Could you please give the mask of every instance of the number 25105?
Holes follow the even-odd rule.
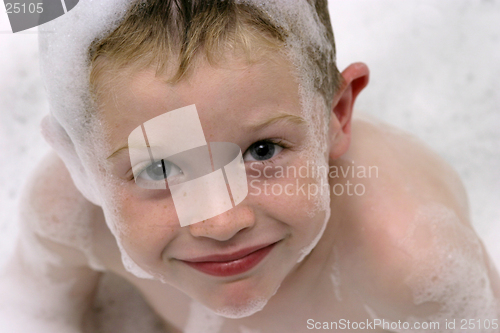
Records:
[[[7,15],[8,14],[29,13],[33,14],[35,13],[39,13],[37,14],[43,13],[43,3],[31,3],[27,4],[23,3],[5,3]]]

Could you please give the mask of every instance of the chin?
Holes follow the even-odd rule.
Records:
[[[254,291],[254,293],[250,292],[251,288],[252,287],[239,285],[237,289],[233,289],[232,293],[226,290],[227,293],[225,298],[220,298],[217,300],[213,299],[209,307],[216,314],[223,317],[233,319],[248,317],[264,309],[268,302],[277,292],[280,287],[280,284],[276,286],[267,286],[266,290],[259,293]]]

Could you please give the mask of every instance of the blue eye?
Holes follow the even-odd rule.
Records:
[[[272,158],[278,154],[283,150],[283,147],[279,145],[269,141],[260,141],[251,145],[247,150],[244,155],[244,161],[263,161],[268,160]]]
[[[154,162],[147,167],[139,174],[138,178],[142,178],[144,180],[150,181],[154,181],[165,180],[166,178],[175,176],[182,173],[182,171],[179,167],[172,163],[166,160],[160,160]]]

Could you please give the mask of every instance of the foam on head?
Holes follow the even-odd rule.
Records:
[[[88,69],[88,55],[89,47],[94,40],[103,37],[116,27],[125,14],[130,4],[129,0],[89,1],[82,1],[71,11],[57,19],[40,26],[39,31],[39,41],[41,68],[49,98],[51,113],[63,127],[74,143],[79,136],[86,135],[80,132],[87,130],[83,125],[89,122],[88,112],[90,105]]]
[[[70,171],[74,182],[80,191],[87,199],[96,204],[100,204],[98,189],[98,180],[91,176],[96,173],[97,165],[91,162],[96,160],[104,150],[97,120],[91,117],[89,111],[92,107],[88,78],[88,47],[94,39],[102,37],[114,28],[125,14],[130,2],[126,0],[94,1],[82,1],[71,11],[57,19],[40,26],[39,31],[39,45],[41,70],[48,96],[50,108],[50,116],[44,123],[44,135],[53,146],[58,148],[58,152]]]
[[[51,113],[64,128],[73,142],[78,142],[86,136],[87,126],[92,125],[92,119],[88,112],[92,107],[89,89],[89,48],[95,42],[103,38],[116,28],[123,20],[130,6],[139,1],[123,0],[114,0],[99,2],[82,0],[74,9],[67,14],[40,27],[40,44],[41,66],[49,96]],[[326,99],[331,99],[338,76],[334,71],[335,51],[330,39],[331,29],[325,26],[326,18],[319,18],[312,5],[306,0],[291,2],[278,0],[262,2],[251,0],[238,0],[234,3],[249,5],[258,8],[267,14],[276,26],[289,33],[286,36],[286,47],[297,69],[304,92],[316,90],[324,92]],[[323,73],[326,67],[328,74]],[[314,1],[322,4],[321,0]]]
[[[311,1],[303,0],[297,1],[277,0],[267,1],[245,0],[237,0],[236,2],[255,6],[267,13],[275,25],[290,33],[286,37],[286,45],[294,64],[297,68],[301,83],[307,91],[317,90],[323,92],[327,100],[332,100],[336,84],[338,84],[339,77],[335,67],[335,50],[331,41],[333,37],[327,12],[319,17],[314,7],[326,6],[326,1],[321,0]],[[326,68],[329,73],[322,73]]]

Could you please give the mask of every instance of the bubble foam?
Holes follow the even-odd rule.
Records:
[[[499,318],[498,305],[493,294],[484,259],[485,255],[480,242],[473,230],[463,224],[454,212],[441,204],[434,203],[422,207],[418,210],[413,229],[410,233],[422,228],[431,229],[433,256],[423,255],[425,262],[417,263],[426,269],[416,271],[405,280],[407,284],[413,291],[414,304],[418,305],[428,302],[436,302],[441,304],[440,313],[431,319],[442,321],[447,318],[465,318],[488,319]],[[414,249],[419,252],[424,250]]]
[[[500,318],[498,303],[494,297],[484,260],[485,255],[479,240],[472,229],[464,224],[452,210],[437,202],[419,207],[411,227],[401,243],[411,251],[414,259],[413,272],[405,279],[405,283],[411,288],[414,305],[419,306],[430,304],[438,305],[437,312],[424,316],[410,316],[404,319],[411,325],[415,323],[430,322],[439,323],[439,329],[433,331],[438,333],[463,331],[461,319],[474,320],[474,323],[490,321]],[[416,234],[425,235],[430,235],[430,241],[425,247],[415,241]],[[365,309],[372,319],[383,319],[373,308],[365,305]],[[497,329],[487,328],[483,326],[476,332],[497,332]],[[447,327],[446,323],[455,319],[456,323],[455,328]],[[422,332],[425,330],[392,330],[396,332]],[[430,248],[433,253],[428,253]],[[385,319],[388,323],[392,321]]]
[[[224,318],[216,314],[212,311],[203,305],[198,302],[193,300],[190,305],[190,309],[186,326],[184,329],[184,333],[197,333],[201,332],[210,333],[218,333],[221,329],[224,322]]]

